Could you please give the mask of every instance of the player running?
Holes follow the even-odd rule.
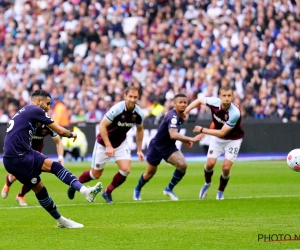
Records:
[[[203,199],[206,197],[208,190],[212,183],[211,181],[213,173],[213,170],[219,156],[224,153],[225,157],[222,168],[222,173],[220,177],[220,183],[216,197],[217,200],[224,200],[224,191],[228,183],[230,176],[230,170],[237,157],[244,135],[241,125],[241,114],[239,109],[236,105],[232,103],[233,97],[233,91],[231,87],[227,86],[224,86],[219,89],[219,98],[213,97],[201,98],[194,101],[188,106],[184,112],[185,116],[193,109],[200,105],[205,105],[210,108],[215,129],[210,129],[199,126],[195,126],[193,133],[201,133],[211,135],[206,164],[204,166],[204,171],[205,183],[200,191],[199,198]]]

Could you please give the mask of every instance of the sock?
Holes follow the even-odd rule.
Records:
[[[20,197],[24,197],[26,193],[28,193],[31,189],[28,188],[24,185],[23,184],[21,190],[18,195]]]
[[[183,173],[181,172],[177,169],[176,169],[173,174],[173,176],[168,186],[168,189],[173,190],[173,189],[181,179],[182,179],[185,174],[185,172]]]
[[[110,193],[108,194],[112,193],[113,190],[119,186],[124,182],[125,182],[126,179],[128,174],[125,172],[121,170],[119,170],[115,176],[114,176],[112,181],[107,188],[106,187],[105,193]]]
[[[61,181],[70,186],[74,189],[78,191],[80,190],[83,185],[80,183],[74,175],[57,162],[53,162],[52,166],[51,167],[51,173],[55,174]]]
[[[142,187],[149,181],[144,180],[143,175],[144,174],[142,174],[139,179],[137,186],[135,188],[136,190],[141,191]]]
[[[220,177],[220,184],[218,190],[224,192],[226,186],[227,186],[230,176],[231,175],[225,176],[223,176],[223,173]]]
[[[55,204],[51,198],[48,194],[47,189],[44,187],[43,187],[40,192],[36,194],[36,196],[41,206],[55,219],[59,219],[61,216],[57,209]]]
[[[79,176],[78,181],[82,183],[85,183],[91,181],[93,179],[97,179],[92,175],[91,170],[87,170],[85,171]]]
[[[204,165],[204,175],[206,184],[210,184],[211,182],[212,177],[213,173],[213,169],[209,171],[206,169],[206,165]]]
[[[7,186],[11,186],[12,184],[15,180],[11,180],[11,174],[7,174],[6,177],[6,184]]]

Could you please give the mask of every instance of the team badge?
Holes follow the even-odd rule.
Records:
[[[31,181],[32,184],[36,184],[37,182],[37,178],[32,178]]]
[[[228,119],[228,115],[226,113],[224,116],[224,120],[227,121]]]
[[[132,115],[132,122],[135,122],[137,117],[137,115]]]
[[[210,149],[209,154],[212,154],[213,152],[213,150],[211,150]]]
[[[175,125],[176,123],[177,125],[177,119],[176,118],[172,118],[171,120],[171,124]]]

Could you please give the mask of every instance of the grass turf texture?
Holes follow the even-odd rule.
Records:
[[[66,193],[68,187],[51,174],[42,173],[42,179],[62,215],[85,225],[84,229],[58,229],[54,220],[41,208],[32,192],[25,197],[29,207],[25,208],[19,206],[15,201],[15,197],[21,187],[19,183],[14,183],[7,198],[0,201],[0,219],[1,223],[0,244],[0,249],[136,249],[294,249],[300,246],[300,241],[266,242],[262,239],[258,241],[258,234],[270,235],[281,234],[300,235],[298,214],[300,201],[299,186],[300,173],[292,172],[283,161],[236,162],[233,167],[230,181],[225,193],[225,200],[219,201],[215,200],[221,168],[220,163],[216,166],[212,185],[205,200],[198,200],[199,191],[203,183],[203,162],[197,163],[189,163],[187,173],[182,181],[174,190],[180,201],[171,201],[161,193],[170,180],[175,167],[165,164],[160,165],[155,177],[142,189],[142,201],[132,201],[133,189],[145,167],[145,163],[133,162],[131,173],[125,183],[113,192],[114,204],[105,204],[100,194],[97,198],[95,203],[88,203],[81,194],[77,192],[74,200],[69,200]],[[100,179],[106,188],[117,169],[115,163],[109,163]],[[90,163],[69,163],[65,166],[78,177],[84,170],[89,168]],[[0,164],[1,187],[4,183],[6,171]],[[93,186],[97,181],[93,181],[88,184]]]

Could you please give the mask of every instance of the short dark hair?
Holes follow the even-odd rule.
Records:
[[[174,99],[181,97],[187,98],[188,97],[184,94],[180,93],[176,95],[175,95]]]
[[[47,92],[44,90],[41,89],[34,91],[31,96],[31,98],[40,97],[49,97],[51,100],[51,95]]]
[[[140,89],[134,86],[130,86],[128,87],[124,90],[125,95],[126,93],[126,96],[129,92],[130,91],[137,91],[140,97]]]
[[[230,90],[233,91],[233,88],[229,86],[223,86],[219,88],[218,93],[219,95],[222,90],[226,91]]]

